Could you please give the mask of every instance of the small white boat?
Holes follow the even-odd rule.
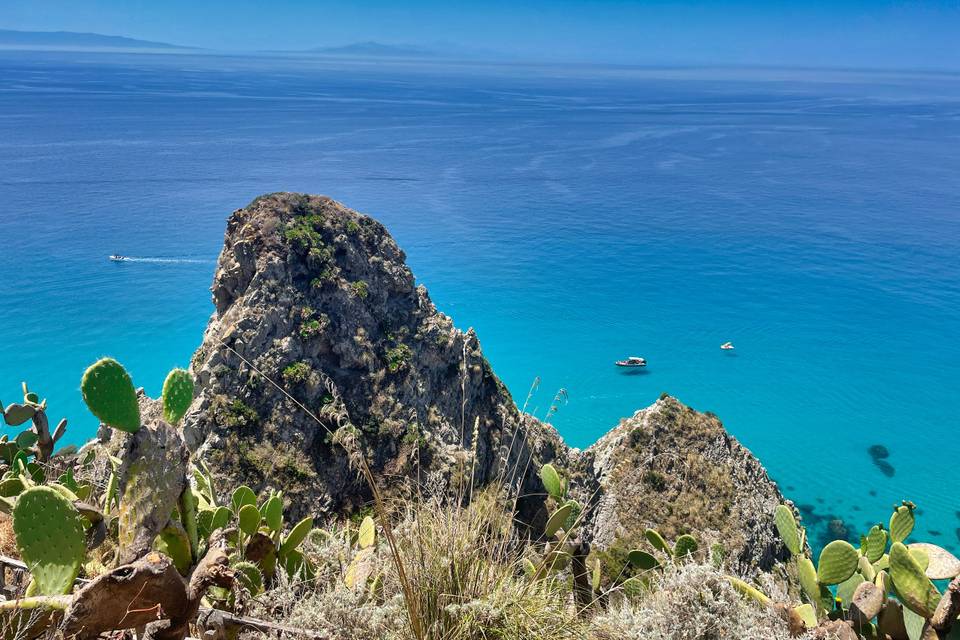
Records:
[[[130,259],[126,256],[121,255],[117,254],[114,254],[109,256],[109,260],[118,262],[121,261],[127,261]]]
[[[731,341],[730,343],[729,341],[724,343],[719,347],[723,350],[734,350],[734,346]]]
[[[641,357],[631,356],[623,360],[619,360],[615,362],[616,366],[621,367],[644,367],[647,363],[645,359]]]

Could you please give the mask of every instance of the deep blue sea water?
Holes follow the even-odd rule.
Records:
[[[0,52],[0,400],[15,400],[23,378],[49,398],[52,417],[68,416],[74,443],[93,435],[96,423],[83,407],[77,387],[84,366],[103,354],[114,355],[155,395],[168,368],[187,365],[212,309],[208,290],[228,213],[263,192],[294,190],[328,194],[383,221],[402,245],[418,278],[460,327],[476,327],[487,356],[520,403],[537,375],[543,380],[531,404],[542,417],[560,387],[570,394],[553,421],[569,442],[583,447],[665,390],[700,410],[714,411],[803,508],[818,540],[830,519],[841,518],[853,534],[888,517],[891,503],[909,497],[922,508],[918,537],[960,549],[960,500],[953,472],[960,452],[960,76],[911,73],[371,63],[298,59]],[[893,477],[883,474],[866,452],[875,443],[889,448]],[[651,364],[634,376],[611,366],[625,355],[643,355]],[[162,260],[112,264],[105,257],[113,252]],[[717,348],[728,339],[737,346],[731,354]]]

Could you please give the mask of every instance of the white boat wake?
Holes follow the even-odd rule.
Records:
[[[110,260],[116,262],[160,263],[165,264],[215,264],[217,260],[209,259],[170,258],[135,257],[125,256],[110,256]]]

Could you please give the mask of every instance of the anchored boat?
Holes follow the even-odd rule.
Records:
[[[647,363],[645,359],[641,357],[631,356],[623,360],[619,360],[615,362],[616,366],[621,367],[645,367]]]

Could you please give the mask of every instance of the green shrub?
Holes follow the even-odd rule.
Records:
[[[390,372],[395,372],[405,367],[412,356],[412,350],[405,344],[401,343],[395,347],[388,350],[386,355],[388,368]]]
[[[282,375],[285,382],[292,385],[301,384],[307,381],[312,371],[311,367],[306,362],[300,361],[290,365],[283,370]]]
[[[369,288],[367,283],[362,280],[351,283],[351,288],[354,295],[362,299],[366,299],[369,293]]]

